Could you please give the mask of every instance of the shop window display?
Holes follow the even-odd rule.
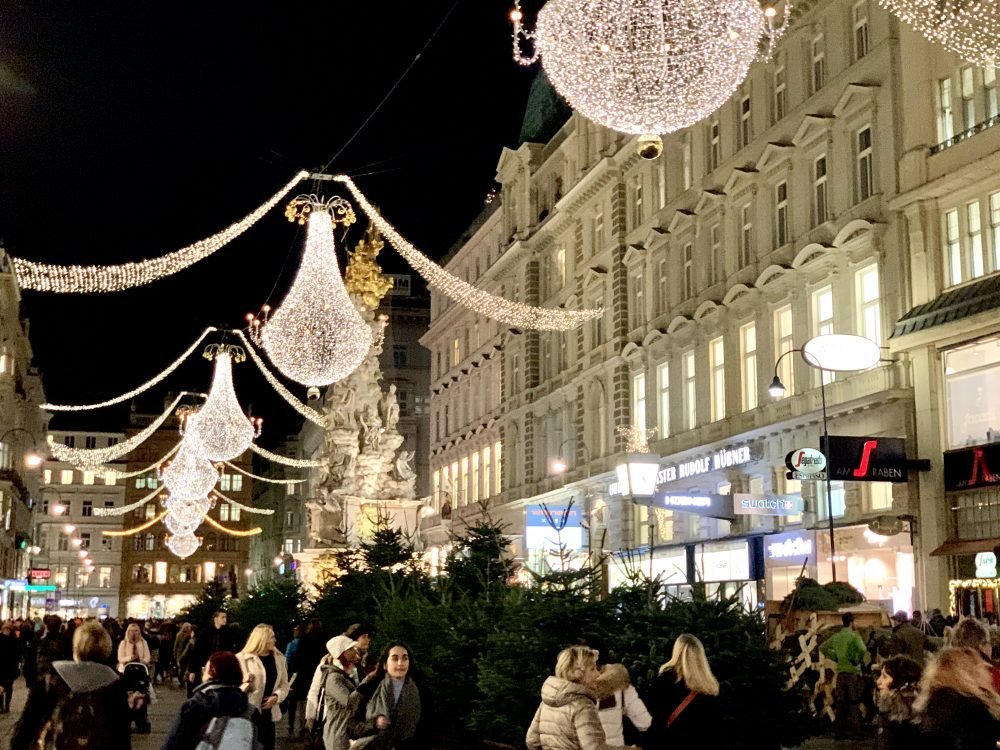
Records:
[[[944,352],[945,381],[948,415],[948,447],[953,449],[973,445],[1000,442],[1000,338],[979,340],[974,344]]]

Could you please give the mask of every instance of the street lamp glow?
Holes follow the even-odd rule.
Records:
[[[551,469],[554,474],[561,474],[566,472],[568,468],[567,462],[561,458],[557,458],[552,461],[551,465]]]
[[[875,342],[865,337],[849,334],[826,334],[812,337],[802,346],[802,358],[811,366],[822,370],[840,372],[853,372],[866,370],[876,366],[881,358],[881,349]]]
[[[71,540],[71,542],[72,546],[77,547],[77,548],[81,546],[82,542],[83,541],[79,538],[75,538]]]
[[[245,574],[248,578],[252,576],[254,572],[255,571],[251,568],[246,568],[244,572]]]
[[[83,560],[87,558],[88,554],[87,550],[80,549],[78,552],[79,557]]]
[[[28,549],[28,552],[32,555],[36,555],[40,554],[41,550],[40,546],[34,545]]]
[[[773,398],[782,398],[785,393],[785,388],[777,375],[775,375],[768,389],[769,395]]]
[[[52,506],[52,514],[56,516],[60,516],[64,514],[67,510],[65,506],[60,503],[57,503]]]
[[[630,495],[634,497],[650,497],[655,494],[657,477],[660,468],[658,457],[648,453],[631,453],[626,455],[625,462],[617,465],[616,469],[621,495]]]
[[[44,457],[38,452],[33,450],[26,453],[24,457],[24,463],[29,468],[38,468],[44,462]]]
[[[273,565],[278,566],[282,565],[282,564],[284,560],[283,556],[279,555],[273,559]]]
[[[63,532],[68,535],[73,533],[77,529],[73,524],[65,524],[62,528]]]

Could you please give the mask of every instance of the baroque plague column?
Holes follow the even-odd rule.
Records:
[[[327,426],[316,458],[322,462],[310,483],[312,495],[306,504],[308,512],[308,547],[295,555],[301,581],[320,585],[336,568],[331,550],[353,546],[370,537],[380,519],[386,519],[391,527],[416,535],[420,502],[415,496],[415,472],[412,467],[413,452],[402,449],[404,438],[398,431],[399,407],[394,384],[384,391],[381,385],[383,377],[379,362],[388,318],[376,310],[393,283],[382,272],[375,259],[385,243],[372,226],[351,253],[345,274],[345,286],[373,332],[373,345],[361,366],[346,378],[327,388],[321,403]]]

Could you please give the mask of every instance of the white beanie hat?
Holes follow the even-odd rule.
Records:
[[[328,653],[334,658],[339,660],[342,654],[348,650],[356,646],[358,642],[345,635],[337,635],[329,640],[326,645]]]

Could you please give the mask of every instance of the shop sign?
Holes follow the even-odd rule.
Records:
[[[653,506],[661,508],[728,520],[734,520],[732,496],[706,493],[705,494],[695,493],[687,494],[658,491],[653,497]]]
[[[34,579],[43,580],[51,578],[51,570],[46,568],[44,569],[38,568],[40,569],[29,569],[29,578]]]
[[[791,516],[803,514],[803,501],[800,495],[775,495],[744,493],[737,493],[733,495],[734,501],[734,511],[736,515],[777,516]]]
[[[78,606],[78,601],[74,599],[61,599],[57,601],[60,608],[65,608],[74,607]]]
[[[29,584],[24,586],[23,590],[29,592],[40,592],[57,591],[57,585],[44,584]]]
[[[882,437],[829,436],[828,438],[821,437],[821,447],[829,460],[828,472],[833,480],[885,482],[906,482],[908,477],[908,462],[905,456],[905,442],[904,438]]]
[[[657,486],[681,479],[688,479],[708,473],[749,463],[758,458],[758,452],[753,450],[749,444],[735,447],[727,447],[700,457],[663,466],[658,471],[656,482]],[[617,482],[612,482],[609,486],[609,494],[613,496],[621,495],[621,485]]]
[[[16,591],[23,591],[27,590],[28,583],[26,580],[14,579],[3,579],[2,583],[2,587],[7,590]]]
[[[945,489],[951,491],[1000,486],[1000,444],[988,444],[968,448],[944,452],[944,473]]]
[[[826,468],[827,461],[825,455],[820,451],[813,448],[806,447],[794,450],[787,454],[785,461],[787,468],[791,471],[809,477],[823,472]]]
[[[813,534],[806,532],[788,532],[764,537],[764,545],[766,560],[779,565],[801,564],[807,558],[813,557],[814,551],[814,543]]]
[[[997,555],[993,552],[982,552],[976,554],[974,559],[976,568],[975,576],[978,578],[985,578],[992,579],[997,578]]]
[[[583,546],[583,533],[580,509],[575,506],[539,505],[526,506],[525,529],[525,547],[530,550],[548,550],[557,551],[560,545],[564,545],[567,551],[581,550]]]
[[[95,596],[90,598],[89,603],[89,607],[93,609],[97,609],[100,602],[99,598]]]
[[[796,471],[786,472],[786,479],[804,481],[823,481],[827,479],[827,471],[822,471],[811,474],[807,474]]]

